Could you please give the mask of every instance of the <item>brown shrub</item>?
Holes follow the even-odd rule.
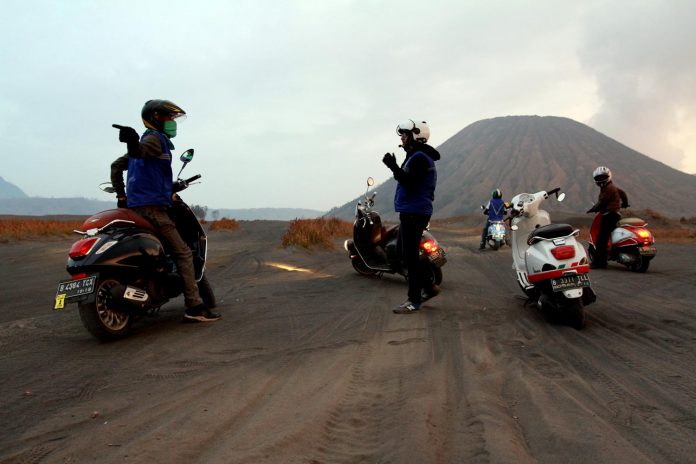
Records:
[[[335,218],[320,218],[316,219],[296,219],[291,222],[286,232],[282,238],[282,247],[295,246],[306,248],[317,246],[324,248],[334,248],[333,240],[337,237],[348,237],[352,235],[352,224],[346,221]]]
[[[11,239],[19,240],[29,238],[70,235],[75,229],[80,229],[82,225],[82,221],[65,221],[38,219],[0,219],[0,240],[5,242]]]
[[[223,218],[218,220],[212,221],[210,224],[210,231],[217,230],[239,230],[240,226],[239,222],[234,219]]]

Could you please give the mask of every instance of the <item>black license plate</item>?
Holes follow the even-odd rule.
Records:
[[[93,275],[85,278],[59,282],[56,294],[54,309],[60,309],[64,308],[65,300],[76,297],[90,294],[94,292],[97,276]]]
[[[652,246],[647,246],[649,247],[644,247],[638,248],[639,255],[640,254],[646,256],[654,256],[656,253],[656,248]]]
[[[443,266],[446,262],[445,251],[441,248],[439,248],[439,249],[432,253],[428,255],[429,261],[439,267]]]
[[[552,290],[556,292],[574,288],[583,287],[588,287],[591,285],[588,274],[582,274],[578,275],[573,275],[565,276],[555,279],[551,279]]]

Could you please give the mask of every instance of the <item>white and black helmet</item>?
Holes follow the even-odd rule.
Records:
[[[409,119],[404,122],[399,124],[396,129],[398,135],[400,135],[408,133],[412,134],[414,140],[422,143],[426,143],[430,136],[430,130],[428,124],[424,121],[417,122],[413,120]]]
[[[596,184],[601,187],[605,185],[610,182],[612,178],[612,174],[610,169],[604,166],[599,166],[594,170],[593,174],[593,178]]]

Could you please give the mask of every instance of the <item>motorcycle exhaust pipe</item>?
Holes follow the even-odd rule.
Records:
[[[121,310],[125,312],[131,311],[135,309],[140,309],[145,306],[150,297],[145,290],[128,285],[119,284],[110,289],[111,302]]]

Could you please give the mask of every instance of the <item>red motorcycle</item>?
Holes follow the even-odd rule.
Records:
[[[620,218],[615,229],[611,232],[609,241],[607,245],[607,260],[615,261],[626,266],[631,270],[637,272],[646,272],[652,259],[656,256],[655,240],[653,234],[648,230],[646,221],[638,217]],[[597,237],[599,232],[601,220],[601,214],[596,214],[591,226],[588,254],[591,263],[595,259]]]
[[[85,220],[80,231],[74,231],[83,237],[70,248],[66,269],[71,277],[58,284],[54,309],[63,309],[67,303],[76,303],[84,326],[96,338],[102,341],[110,341],[125,337],[129,332],[133,322],[149,314],[156,313],[162,305],[183,292],[183,283],[167,245],[161,241],[155,229],[146,219],[129,209],[121,208],[99,212]],[[205,266],[207,254],[207,237],[197,217],[186,203],[180,199],[173,203],[170,213],[183,239],[192,250],[195,276],[201,298],[210,307],[215,307],[216,303],[214,292],[205,275]],[[188,179],[179,179],[173,183],[173,192],[180,192],[202,176],[196,175]],[[186,165],[193,157],[193,148],[182,153],[180,160]],[[110,182],[100,186],[105,192],[115,193]]]

